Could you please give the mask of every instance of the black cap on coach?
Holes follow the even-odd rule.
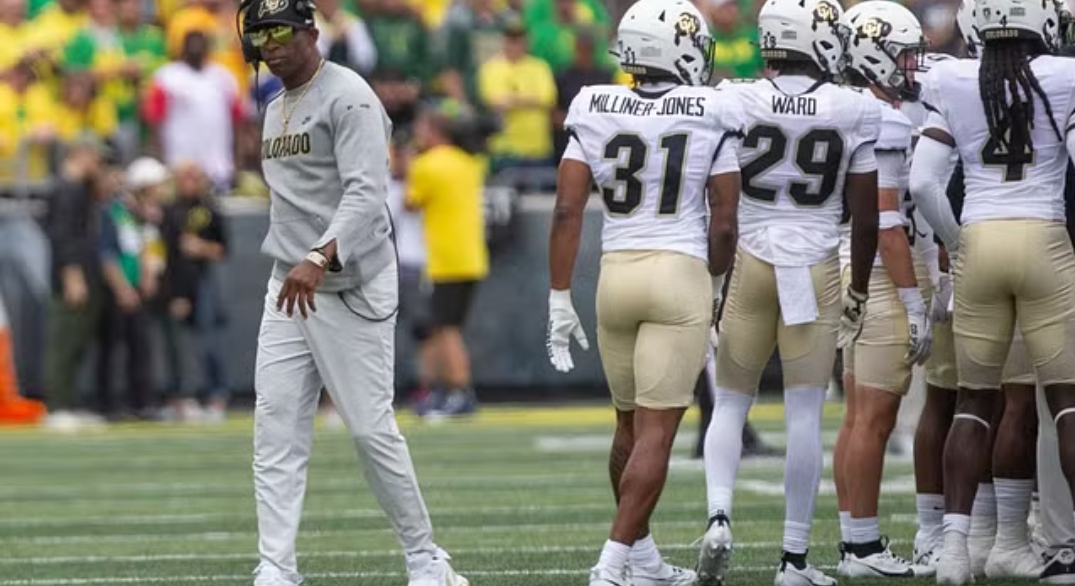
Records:
[[[311,28],[315,27],[314,12],[314,4],[309,0],[257,0],[248,10],[244,24],[244,30],[249,32],[268,27],[280,25],[290,26],[298,28]]]

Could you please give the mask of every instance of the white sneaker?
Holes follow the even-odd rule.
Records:
[[[628,586],[629,584],[626,575],[619,575],[601,566],[595,566],[590,570],[589,586]]]
[[[835,569],[837,576],[844,577],[850,577],[847,573],[846,565],[848,544],[842,541],[838,543],[838,548],[839,560]]]
[[[936,584],[966,585],[974,582],[973,574],[971,568],[966,537],[954,532],[949,532],[944,535],[943,547],[940,553],[945,562],[936,568]]]
[[[774,579],[774,586],[836,586],[837,582],[836,580],[826,575],[807,562],[804,567],[800,569],[785,559],[781,561],[779,568]]]
[[[253,584],[255,586],[298,586],[303,582],[303,578],[299,575],[286,573],[273,565],[261,562],[253,572],[255,577]]]
[[[464,577],[457,574],[448,562],[450,556],[438,547],[437,554],[432,557],[430,561],[423,566],[411,572],[408,586],[469,586],[469,581]]]
[[[724,575],[728,568],[732,549],[732,534],[730,528],[730,521],[726,515],[721,512],[714,518],[702,539],[697,568],[698,586],[722,586]]]
[[[849,550],[846,555],[845,570],[847,577],[856,578],[894,578],[930,576],[934,575],[935,569],[926,566],[914,564],[892,553],[887,541],[881,541],[882,550],[866,555],[857,555],[853,550]]]
[[[913,555],[911,560],[913,564],[930,568],[935,571],[939,563],[941,546],[940,540],[933,536],[927,535],[916,535]]]
[[[632,586],[693,586],[697,580],[697,575],[694,571],[672,565],[662,560],[662,566],[656,571],[651,571],[638,567],[627,566],[627,585]]]
[[[1038,578],[1044,569],[1045,564],[1041,557],[1035,555],[1028,543],[1011,549],[998,547],[994,547],[989,555],[984,570],[987,578]]]
[[[968,552],[972,573],[976,576],[984,575],[985,566],[995,541],[995,524],[991,531],[979,532],[973,530],[967,539]]]
[[[72,433],[78,431],[81,426],[81,422],[76,414],[72,411],[60,410],[47,414],[43,423],[46,428],[52,431],[63,433]]]
[[[1047,584],[1075,584],[1075,551],[1068,548],[1064,548],[1059,550],[1052,555],[1047,557],[1047,562],[1040,576],[1040,581]]]

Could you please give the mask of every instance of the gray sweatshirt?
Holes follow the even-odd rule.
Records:
[[[300,102],[304,87],[286,91],[269,103],[265,116],[262,145],[262,170],[271,192],[270,226],[261,251],[275,259],[274,273],[280,280],[314,248],[322,247],[335,238],[341,271],[327,271],[319,290],[329,292],[342,291],[362,285],[394,261],[390,222],[386,206],[389,177],[389,140],[392,124],[370,86],[357,73],[327,61]],[[285,115],[290,114],[288,129],[284,132]]]

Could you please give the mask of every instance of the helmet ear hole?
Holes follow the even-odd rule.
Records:
[[[695,60],[694,56],[688,54],[684,54],[682,57],[683,61],[688,64],[692,64]]]

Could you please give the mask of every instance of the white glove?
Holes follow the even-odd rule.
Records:
[[[570,340],[572,336],[576,339],[583,350],[589,350],[588,342],[579,318],[572,304],[570,290],[551,290],[549,297],[549,317],[547,337],[547,349],[550,361],[556,370],[563,373],[570,372],[574,367],[570,351]]]
[[[932,323],[947,323],[951,317],[950,303],[953,293],[952,281],[950,276],[946,274],[942,274],[939,279],[937,285],[934,289],[931,304],[930,319]]]
[[[712,276],[713,294],[712,318],[710,332],[710,339],[711,345],[715,350],[718,346],[719,340],[719,318],[722,301],[722,291],[725,278],[724,274],[716,276]]]
[[[854,290],[849,285],[842,298],[843,307],[838,338],[838,347],[842,349],[852,345],[858,338],[862,330],[868,295]]]
[[[909,340],[910,347],[905,357],[909,363],[921,365],[925,363],[931,351],[932,339],[931,324],[925,303],[917,287],[899,289],[898,294],[907,312]]]

